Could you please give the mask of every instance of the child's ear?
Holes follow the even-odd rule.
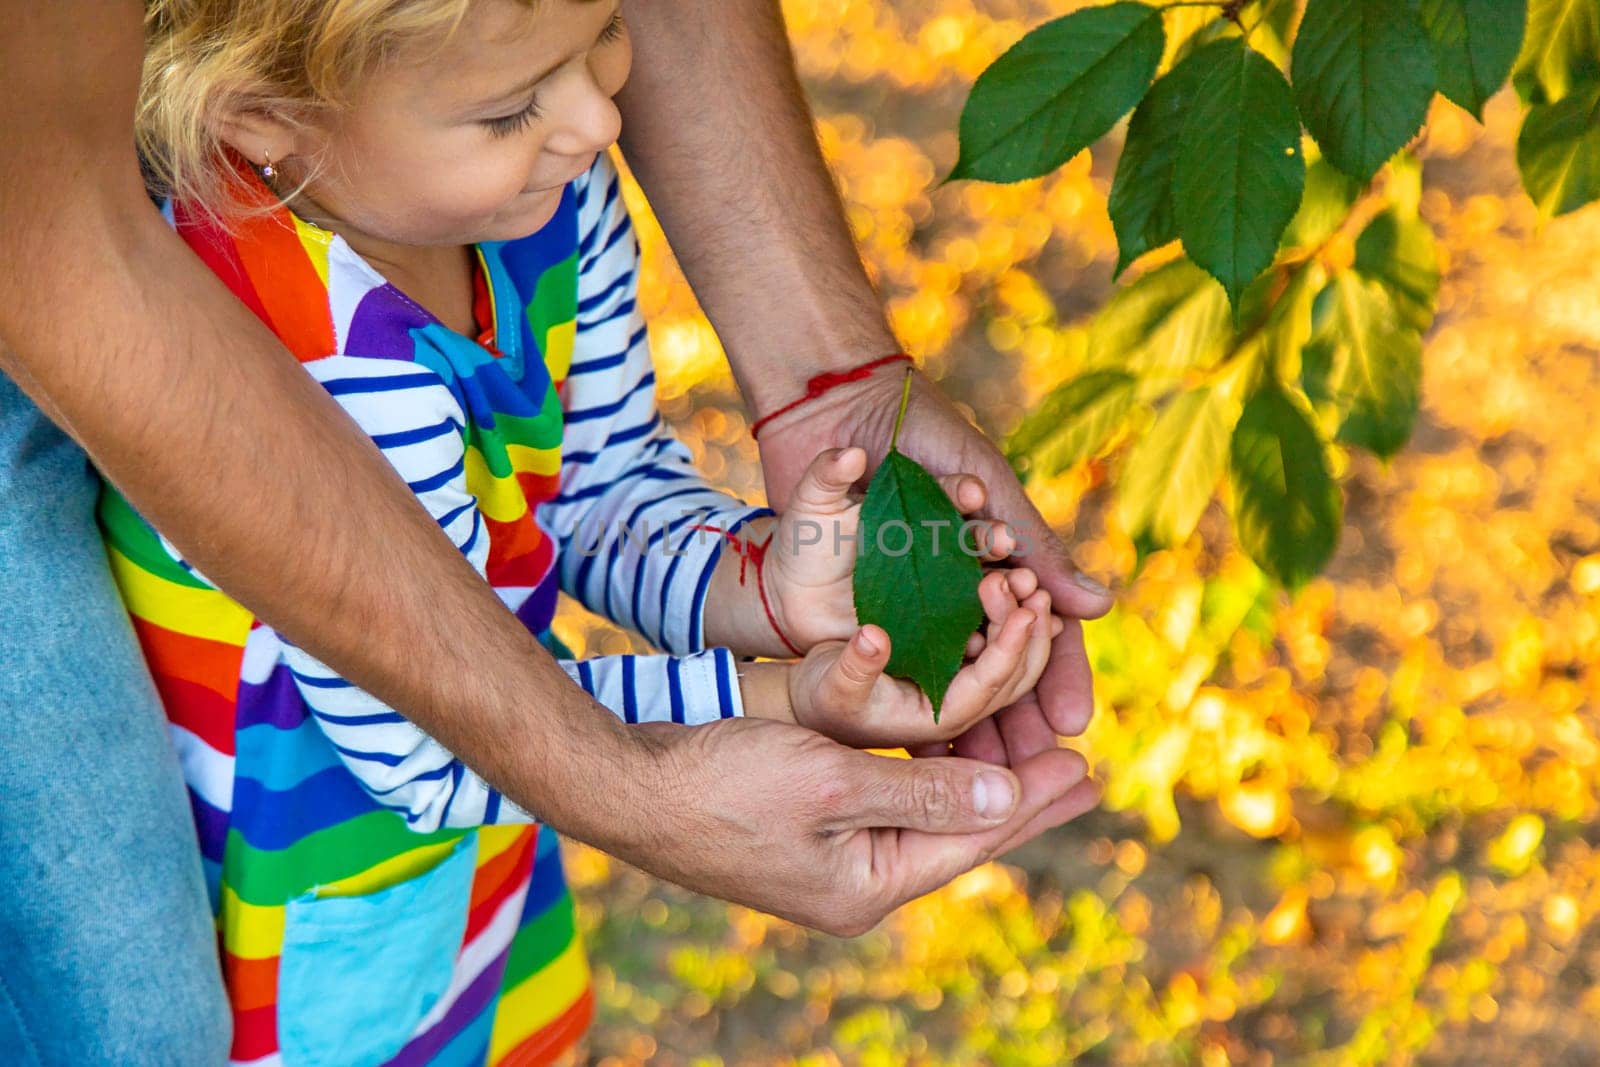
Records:
[[[226,112],[219,116],[219,131],[223,142],[259,168],[269,163],[277,165],[306,153],[307,131],[301,126],[273,113],[257,109],[239,109]]]

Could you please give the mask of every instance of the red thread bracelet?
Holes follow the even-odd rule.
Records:
[[[745,584],[747,564],[754,564],[757,592],[769,623],[781,642],[794,656],[803,658],[804,653],[793,644],[781,628],[769,602],[763,581],[763,568],[766,552],[772,541],[773,534],[764,542],[758,544],[752,540],[744,540],[737,533],[724,529],[707,525],[695,525],[689,529],[714,533],[726,538],[741,561],[739,579],[741,587]]]
[[[762,428],[774,419],[817,399],[837,387],[869,377],[875,369],[896,362],[911,362],[911,357],[904,353],[895,353],[843,371],[827,372],[814,376],[808,381],[805,394],[801,397],[756,420],[751,427],[751,437],[757,437]]]

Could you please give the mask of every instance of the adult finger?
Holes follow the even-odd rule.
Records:
[[[992,716],[976,722],[954,740],[951,746],[952,753],[963,758],[981,760],[988,763],[1004,766],[1008,765],[1006,745]]]
[[[995,725],[1006,752],[1006,764],[1015,766],[1044,751],[1059,747],[1059,737],[1047,720],[1035,697],[1026,695],[1010,707],[1003,709],[994,716]]]
[[[1101,798],[1101,789],[1099,783],[1086,777],[1030,820],[1014,835],[994,850],[993,858],[999,858],[1032,840],[1043,833],[1073,820],[1097,807]]]
[[[1082,623],[1076,618],[1066,617],[1061,632],[1053,640],[1049,660],[1035,690],[1039,705],[1051,727],[1058,734],[1075,737],[1086,729],[1093,713],[1093,679],[1083,640]]]
[[[873,834],[873,868],[884,872],[893,900],[900,903],[931,891],[993,856],[1001,848],[1024,833],[1083,780],[1088,768],[1081,755],[1063,749],[1042,754],[1015,770],[1021,793],[1012,815],[1000,825],[977,833],[940,834],[909,830],[879,830]],[[926,766],[934,761],[908,761],[914,766]]]
[[[832,806],[838,810],[821,813],[819,829],[841,831],[887,828],[914,830],[936,836],[969,834],[992,831],[1012,819],[1022,794],[1017,777],[1008,770],[976,761],[951,757],[905,760],[852,752],[841,760],[837,784],[841,792]]]
[[[1078,619],[1096,619],[1110,610],[1114,596],[1104,585],[1078,570],[1069,557],[1064,543],[1044,521],[1013,477],[1007,482],[992,478],[986,483],[989,490],[989,514],[1010,523],[1019,542],[1016,558],[1036,572],[1042,585],[1050,591],[1062,613]]]

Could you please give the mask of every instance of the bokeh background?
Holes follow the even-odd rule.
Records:
[[[1080,742],[1105,790],[1104,808],[907,907],[868,936],[844,942],[684,892],[582,847],[567,854],[594,963],[599,1010],[588,1054],[604,1064],[1592,1064],[1600,1061],[1600,833],[1597,818],[1600,694],[1600,206],[1541,225],[1518,182],[1512,154],[1519,109],[1508,93],[1489,106],[1484,125],[1439,99],[1419,146],[1427,188],[1421,210],[1441,241],[1440,315],[1426,345],[1423,413],[1413,443],[1388,467],[1360,454],[1345,459],[1346,529],[1332,568],[1290,603],[1236,549],[1218,504],[1188,547],[1154,556],[1136,573],[1133,546],[1108,520],[1108,465],[1094,463],[1030,488],[1049,520],[1072,532],[1079,560],[1124,589],[1117,611],[1087,630],[1098,682],[1096,723]],[[863,252],[903,342],[989,432],[1002,437],[1049,388],[1077,371],[1085,351],[1084,320],[1114,292],[1115,247],[1106,205],[1119,133],[1048,178],[1014,186],[936,185],[956,160],[956,119],[974,76],[1032,26],[1082,5],[1071,0],[786,0],[797,56]],[[645,293],[664,409],[712,479],[752,498],[761,488],[748,422],[718,348],[638,191],[632,192],[646,253]],[[628,638],[567,608],[557,629],[576,647],[620,652]]]

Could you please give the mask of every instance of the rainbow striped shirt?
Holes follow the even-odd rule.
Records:
[[[587,1025],[593,1003],[554,838],[420,729],[322,665],[211,586],[109,488],[100,509],[114,573],[163,698],[189,789],[218,923],[235,1028],[235,1064],[539,1064],[567,1049]],[[530,238],[477,247],[492,306],[497,351],[455,333],[381,277],[342,240],[278,207],[223,230],[180,203],[164,209],[180,235],[272,330],[379,446],[448,535],[531,632],[546,637],[559,589],[651,640],[671,655],[605,657],[561,664],[579,684],[625,719],[699,723],[742,713],[731,655],[702,648],[702,605],[722,541],[698,527],[735,528],[762,511],[709,489],[657,414],[644,325],[636,305],[638,251],[613,165],[605,156],[569,187],[553,220]],[[276,202],[246,171],[240,178],[265,208]]]

